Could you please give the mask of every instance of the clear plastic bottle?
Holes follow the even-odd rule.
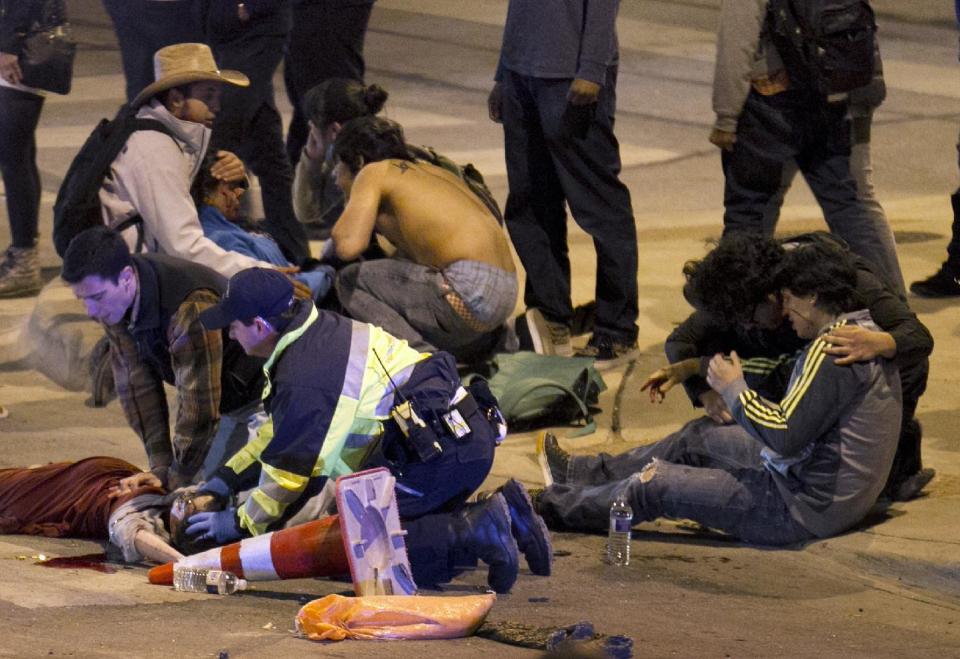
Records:
[[[609,518],[609,529],[606,558],[608,563],[619,566],[629,565],[633,512],[631,507],[627,501],[625,494],[620,494],[611,506]]]
[[[247,583],[245,579],[240,579],[230,572],[203,568],[182,567],[175,564],[173,578],[175,591],[228,595],[247,588]]]

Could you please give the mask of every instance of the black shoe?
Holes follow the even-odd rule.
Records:
[[[550,576],[553,556],[550,534],[543,520],[535,511],[531,499],[523,485],[515,479],[510,479],[499,490],[508,504],[511,521],[511,530],[520,550],[524,555],[531,572],[537,576]]]
[[[606,335],[599,335],[595,333],[591,337],[585,347],[575,352],[576,357],[588,357],[594,359],[594,367],[599,371],[611,369],[636,359],[639,355],[638,345],[636,339],[630,343],[622,342]]]
[[[960,296],[960,277],[951,270],[944,264],[938,272],[925,280],[915,282],[911,284],[910,289],[913,294],[921,297],[934,298],[955,297]]]
[[[930,468],[923,468],[898,483],[890,489],[890,496],[893,501],[903,502],[912,500],[918,496],[926,486],[934,477],[936,473],[934,469]]]
[[[555,436],[548,432],[542,432],[538,437],[536,451],[537,459],[542,471],[545,485],[549,486],[555,483],[566,483],[570,460],[570,454],[561,448]]]
[[[502,494],[497,493],[484,501],[468,505],[455,520],[451,527],[453,551],[458,555],[473,557],[484,561],[489,566],[487,584],[498,593],[507,593],[517,579],[519,567],[519,552],[511,530],[511,521],[508,504]]]

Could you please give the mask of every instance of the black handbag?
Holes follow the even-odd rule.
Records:
[[[29,32],[24,35],[23,46],[19,59],[19,64],[23,74],[22,85],[49,91],[60,94],[68,94],[71,88],[76,44],[70,37],[69,25],[66,21],[63,0],[44,0],[39,20],[33,23]]]

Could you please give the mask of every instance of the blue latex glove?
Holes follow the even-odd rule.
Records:
[[[231,490],[224,480],[218,477],[214,477],[202,484],[198,488],[197,493],[208,493],[218,497],[221,501],[225,502],[229,501],[232,494]]]
[[[188,535],[194,536],[198,539],[212,539],[220,545],[229,543],[241,538],[242,534],[239,528],[236,513],[236,508],[230,507],[222,511],[212,512],[202,512],[192,515],[187,521],[188,525],[186,531]]]

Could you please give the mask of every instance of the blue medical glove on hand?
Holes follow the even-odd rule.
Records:
[[[186,531],[188,535],[195,536],[197,540],[212,539],[220,545],[229,543],[241,538],[242,534],[239,527],[235,508],[230,507],[222,511],[214,512],[203,512],[192,515],[187,521],[188,525]]]
[[[231,490],[225,481],[218,477],[214,477],[202,484],[198,487],[197,494],[207,493],[215,496],[223,502],[228,502],[232,494]]]

